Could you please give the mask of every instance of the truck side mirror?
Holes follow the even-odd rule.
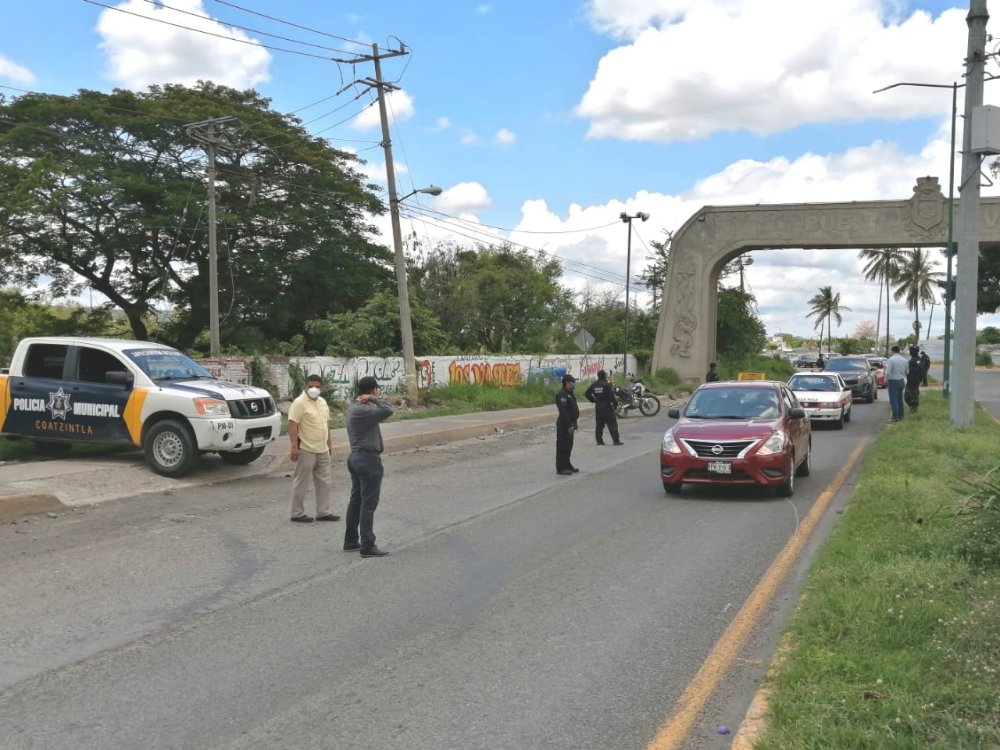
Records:
[[[109,371],[105,373],[105,382],[114,385],[119,385],[125,388],[130,389],[134,386],[134,377],[132,373],[127,371]]]

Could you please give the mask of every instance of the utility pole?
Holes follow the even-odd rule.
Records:
[[[981,155],[972,151],[972,127],[973,111],[982,106],[983,98],[987,13],[987,0],[970,0],[970,9],[967,19],[969,34],[966,67],[965,118],[963,130],[962,169],[960,186],[958,256],[957,262],[956,309],[954,338],[955,352],[952,375],[950,406],[950,420],[953,427],[968,428],[973,425],[974,407],[974,372],[978,279],[980,182]]]
[[[399,214],[399,200],[397,193],[386,102],[385,92],[397,90],[397,86],[382,79],[381,60],[410,54],[401,42],[399,50],[380,51],[377,44],[372,44],[372,55],[359,55],[352,59],[332,58],[337,62],[354,65],[370,61],[374,63],[375,78],[365,78],[359,81],[377,90],[382,136],[382,145],[385,157],[391,226],[393,236],[394,262],[400,311],[400,328],[404,365],[404,387],[408,397],[415,399],[417,395],[416,369],[405,257],[403,247]]]
[[[227,116],[189,124],[185,130],[191,138],[205,145],[207,160],[206,172],[208,187],[208,232],[209,254],[209,297],[210,353],[212,357],[218,356],[220,348],[217,253],[217,226],[215,191],[215,182],[216,170],[215,166],[216,150],[218,146],[231,146],[229,142],[223,138],[216,138],[215,126],[236,120],[235,116]]]

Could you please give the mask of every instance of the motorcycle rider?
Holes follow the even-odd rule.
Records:
[[[597,379],[586,390],[584,396],[595,405],[596,424],[595,433],[597,445],[605,445],[603,437],[606,425],[615,445],[624,445],[620,438],[615,410],[618,405],[614,393],[613,385],[608,381],[606,371],[600,370],[597,374]]]

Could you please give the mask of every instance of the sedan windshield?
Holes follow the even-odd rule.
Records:
[[[836,378],[817,376],[794,376],[789,382],[789,386],[792,390],[799,391],[837,391],[841,390]]]
[[[685,417],[696,419],[729,419],[738,420],[760,418],[775,418],[779,413],[777,394],[772,389],[734,387],[725,389],[708,389],[697,391],[692,397],[685,411]]]
[[[829,361],[826,365],[827,370],[839,372],[858,370],[867,370],[868,366],[867,361],[860,359],[838,358]]]
[[[180,352],[170,349],[132,349],[125,352],[128,357],[147,375],[154,381],[169,380],[215,379],[205,368],[204,368]]]

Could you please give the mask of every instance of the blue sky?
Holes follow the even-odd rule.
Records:
[[[948,84],[962,76],[968,5],[940,0],[606,0],[383,2],[220,0],[4,0],[0,7],[0,91],[14,97],[24,90],[71,94],[81,88],[106,90],[203,79],[260,90],[282,112],[294,111],[335,146],[357,151],[374,183],[386,181],[375,108],[361,88],[344,85],[374,74],[370,63],[353,66],[266,48],[262,44],[341,59],[404,43],[411,54],[383,62],[383,74],[401,87],[391,98],[394,153],[401,192],[435,183],[445,189],[441,197],[415,196],[405,202],[404,232],[420,242],[509,239],[566,260],[566,283],[574,288],[624,295],[626,235],[618,213],[647,211],[652,219],[634,225],[632,275],[642,270],[648,242],[679,226],[702,205],[909,198],[917,175],[936,174],[947,185],[950,92],[907,88],[873,96],[873,89],[903,80]],[[811,333],[806,301],[828,283],[851,310],[835,335],[850,335],[860,321],[875,319],[876,287],[863,283],[853,251],[785,251],[758,252],[746,276],[770,332]],[[905,335],[911,315],[901,305],[892,307],[893,335]],[[254,42],[247,44],[160,24],[148,16]],[[940,335],[943,317],[938,306],[930,335]],[[388,239],[388,221],[377,222]]]

